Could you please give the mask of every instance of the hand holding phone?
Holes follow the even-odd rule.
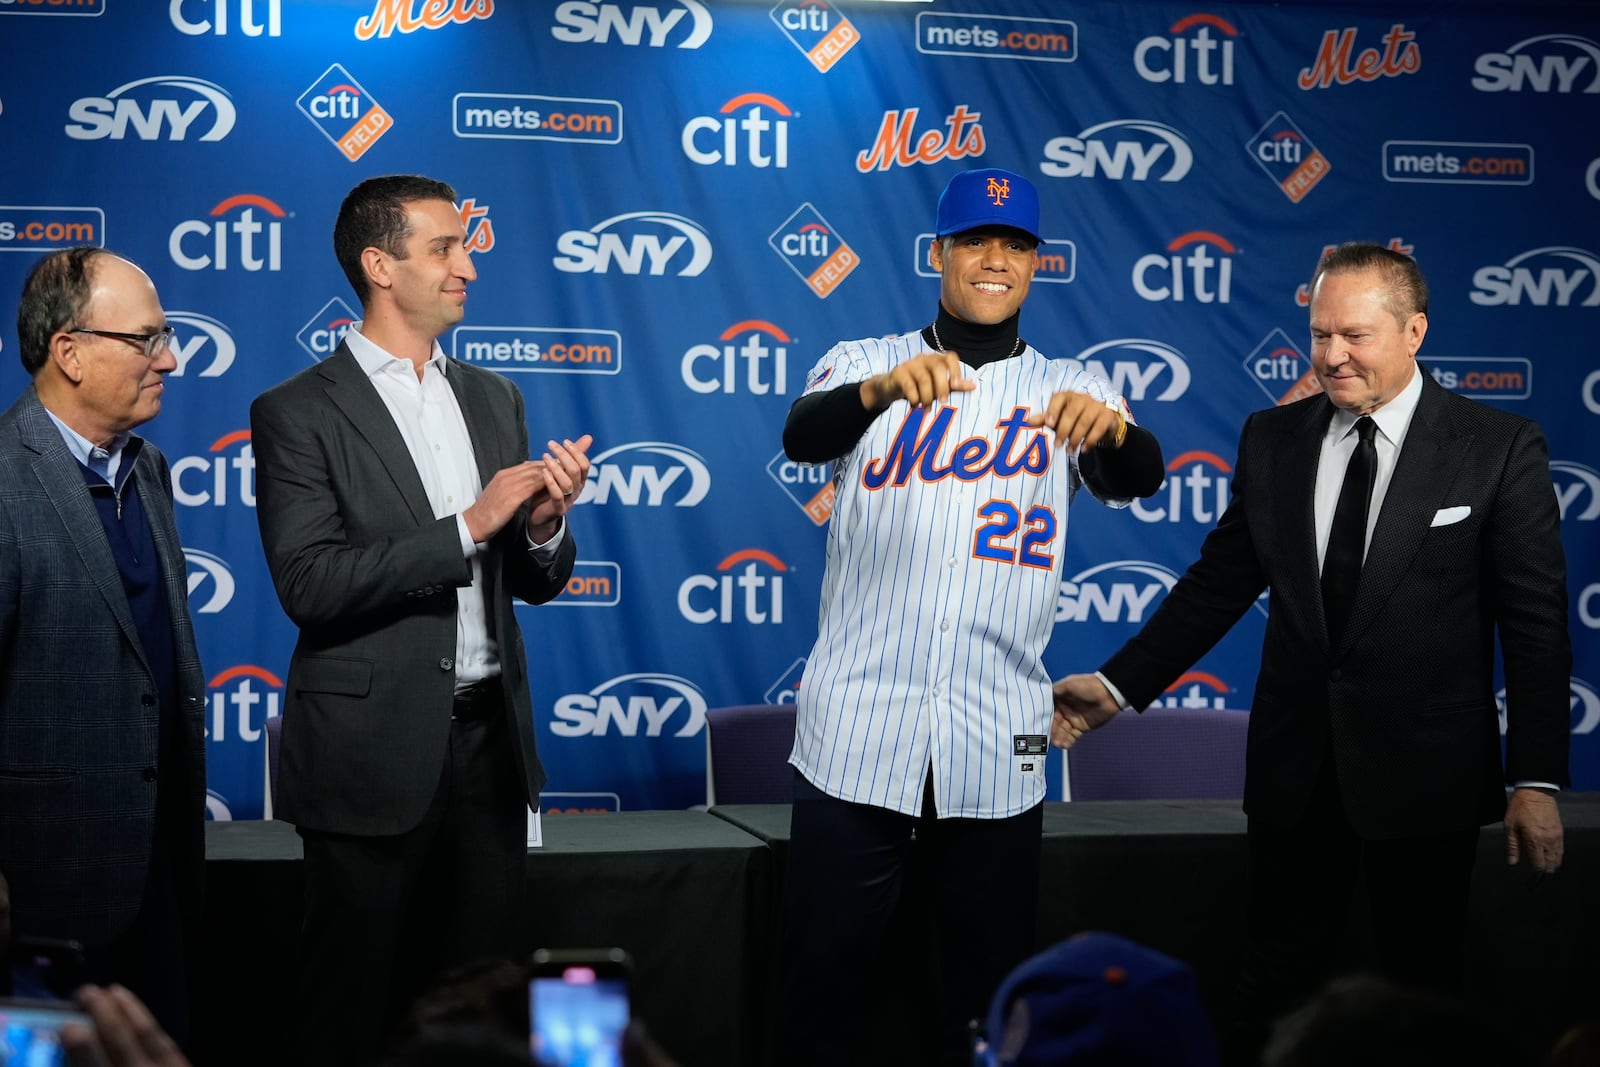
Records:
[[[614,1067],[621,1064],[621,1038],[631,1016],[630,999],[631,958],[620,948],[585,950],[540,950],[532,957],[529,987],[530,1049],[540,1067]]]
[[[64,1067],[67,1060],[60,1033],[64,1025],[75,1022],[92,1029],[93,1024],[89,1016],[70,1002],[47,1000],[0,999],[0,1067]]]

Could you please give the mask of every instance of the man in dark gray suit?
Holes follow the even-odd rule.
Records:
[[[194,961],[201,902],[205,787],[203,715],[205,686],[188,609],[186,569],[175,524],[168,464],[158,449],[132,432],[161,409],[165,376],[176,367],[170,328],[151,280],[132,263],[97,247],[78,247],[50,254],[35,265],[24,284],[18,315],[19,351],[33,382],[0,421],[0,874],[9,883],[14,937],[68,939],[83,944],[87,980],[125,984],[147,1002],[166,1029],[181,1039],[188,1031],[187,973]]]
[[[564,517],[587,478],[589,437],[549,442],[539,458],[530,460],[523,394],[505,378],[445,357],[436,339],[463,317],[468,283],[476,278],[452,187],[418,175],[367,179],[347,194],[335,223],[334,250],[365,311],[334,355],[259,396],[251,411],[262,541],[280,601],[301,632],[289,666],[276,806],[279,817],[296,824],[305,851],[306,905],[300,998],[300,1062],[355,1064],[379,1049],[384,1031],[424,985],[448,965],[520,951],[527,806],[537,801],[545,776],[537,754],[525,655],[512,598],[538,605],[562,592],[577,551]]]
[[[1427,287],[1414,261],[1377,244],[1340,245],[1318,266],[1310,290],[1311,359],[1323,394],[1250,416],[1241,434],[1232,501],[1191,567],[1143,629],[1093,675],[1072,675],[1056,684],[1055,740],[1063,745],[1127,707],[1143,709],[1214,644],[1267,588],[1271,605],[1249,727],[1245,795],[1251,865],[1250,932],[1227,1051],[1235,1062],[1252,1062],[1268,1021],[1327,977],[1359,874],[1365,881],[1374,940],[1383,968],[1402,982],[1460,992],[1469,890],[1479,826],[1505,819],[1507,860],[1552,873],[1562,860],[1563,832],[1553,793],[1568,784],[1570,656],[1563,547],[1544,436],[1535,422],[1445,391],[1415,360],[1427,329]],[[1504,663],[1507,734],[1503,768],[1492,651],[1497,632]]]

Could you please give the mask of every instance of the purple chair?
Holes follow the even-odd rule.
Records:
[[[1174,799],[1240,799],[1243,793],[1248,712],[1214,708],[1174,708],[1157,706],[1139,714],[1123,711],[1102,727],[1080,738],[1066,753],[1066,798],[1072,800]]]
[[[728,804],[789,804],[793,798],[793,772],[787,761],[795,739],[795,709],[794,704],[731,706],[707,709],[707,805]]]

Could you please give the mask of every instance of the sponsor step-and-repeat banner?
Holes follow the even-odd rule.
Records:
[[[464,322],[440,339],[448,354],[506,376],[525,392],[532,442],[592,432],[594,471],[571,520],[581,556],[565,594],[546,606],[521,608],[552,810],[681,807],[704,802],[706,708],[794,699],[815,632],[832,471],[786,459],[780,429],[810,367],[836,340],[916,330],[934,316],[939,284],[926,259],[937,194],[958,170],[993,165],[1024,173],[1040,188],[1045,242],[1022,333],[1041,350],[1106,376],[1161,439],[1169,471],[1159,494],[1116,513],[1083,496],[1072,513],[1048,665],[1057,673],[1093,668],[1149,618],[1227,504],[1239,428],[1249,411],[1311,394],[1305,283],[1323,249],[1343,239],[1372,239],[1417,256],[1433,287],[1425,366],[1443,386],[1538,420],[1547,431],[1569,565],[1573,771],[1578,788],[1600,788],[1600,171],[1600,11],[1563,3],[1302,4],[1020,0],[889,3],[795,0],[0,0],[0,290],[13,295],[40,254],[79,242],[104,245],[137,260],[155,279],[178,340],[163,413],[143,431],[169,456],[210,700],[207,722],[213,818],[262,815],[264,721],[282,712],[294,630],[278,606],[259,545],[248,405],[259,392],[333,352],[360,311],[332,256],[330,229],[343,194],[371,174],[418,171],[453,183],[478,272]],[[1250,707],[1266,610],[1264,602],[1163,697],[1172,706]],[[0,334],[0,394],[26,386],[10,328]]]

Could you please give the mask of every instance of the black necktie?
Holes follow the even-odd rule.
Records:
[[[1333,517],[1321,577],[1325,616],[1331,649],[1338,647],[1354,601],[1364,554],[1370,500],[1377,467],[1374,437],[1376,426],[1370,417],[1362,416],[1354,424],[1360,438],[1350,458]]]

